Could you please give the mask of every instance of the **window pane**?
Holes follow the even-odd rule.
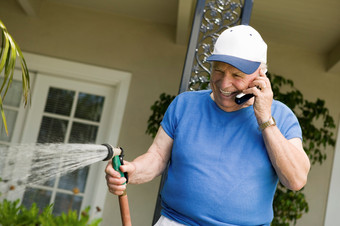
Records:
[[[43,183],[44,186],[53,187],[55,182],[55,177],[53,178],[48,180]]]
[[[101,117],[104,101],[105,98],[103,96],[99,96],[83,93],[79,93],[78,101],[76,109],[75,117],[88,120],[99,122]]]
[[[89,125],[75,122],[74,121],[71,131],[69,143],[95,143],[97,134],[98,126]]]
[[[44,116],[42,120],[42,121],[37,142],[40,143],[60,143],[64,141],[68,123],[68,121]]]
[[[85,167],[81,169],[79,169],[71,173],[65,175],[60,178],[59,184],[59,188],[68,190],[73,191],[73,189],[78,189],[79,192],[83,193],[85,189],[86,181],[88,173],[89,167]]]
[[[19,107],[20,105],[22,94],[22,85],[21,81],[13,80],[11,84],[3,101],[4,105],[16,107]],[[3,77],[1,77],[0,79],[0,83],[1,85],[3,81]],[[3,90],[3,92],[2,95],[4,92]]]
[[[51,191],[42,190],[40,189],[30,188],[26,188],[22,202],[22,203],[26,208],[30,208],[34,201],[37,205],[37,206],[40,210],[41,211],[47,206],[50,204]]]
[[[45,107],[45,112],[53,113],[62,115],[69,116],[72,108],[72,105],[75,93],[74,91],[67,90],[55,88],[50,87],[47,100]]]
[[[14,110],[8,110],[5,109],[4,111],[5,113],[8,130],[8,137],[6,134],[3,124],[2,118],[0,115],[0,121],[1,119],[0,126],[1,124],[0,135],[0,140],[3,141],[9,142],[12,140],[12,136],[14,129],[18,112]]]
[[[53,210],[53,214],[58,215],[59,215],[63,212],[68,212],[68,210],[77,210],[79,216],[79,214],[81,203],[83,198],[79,196],[71,195],[67,194],[57,193],[55,201]]]

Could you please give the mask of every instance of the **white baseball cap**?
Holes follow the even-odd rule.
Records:
[[[241,71],[247,74],[252,74],[257,70],[261,63],[267,63],[267,44],[263,40],[261,36],[255,29],[250,26],[246,25],[239,25],[227,29],[221,33],[216,42],[214,48],[212,55],[207,58],[207,61],[218,61],[226,63],[231,65],[235,67]]]

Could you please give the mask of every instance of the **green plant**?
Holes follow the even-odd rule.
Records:
[[[271,82],[274,95],[274,99],[279,100],[289,106],[298,118],[303,134],[303,142],[304,148],[311,161],[312,165],[317,163],[321,164],[327,158],[326,147],[335,147],[335,142],[333,130],[335,127],[334,119],[330,116],[329,111],[325,106],[325,101],[318,99],[314,102],[309,101],[305,99],[302,94],[294,85],[293,81],[268,72],[267,75]],[[308,203],[303,193],[303,189],[299,191],[292,191],[287,189],[279,182],[273,202],[274,216],[271,226],[287,226],[291,223],[295,224],[298,219],[309,210]],[[154,138],[156,134],[164,114],[167,108],[175,96],[162,93],[157,101],[151,106],[152,114],[149,118],[146,133]]]
[[[297,219],[302,217],[303,213],[307,213],[309,209],[308,204],[303,193],[303,190],[297,191],[293,191],[289,190],[280,183],[279,182],[276,192],[274,196],[273,206],[274,212],[274,216],[273,220],[271,224],[273,226],[288,226],[291,221],[295,226]]]
[[[86,226],[84,225],[91,226],[98,226],[101,221],[101,219],[94,219],[93,221],[89,222],[89,215],[88,213],[91,207],[87,207],[84,211],[81,212],[80,219],[78,216],[77,211],[75,211],[69,210],[67,214],[63,213],[59,216],[55,216],[50,213],[51,214],[46,214],[46,216],[42,215],[39,218],[40,223],[41,221],[41,225],[52,226],[60,226],[64,225],[77,226]]]
[[[4,77],[1,85],[0,92],[0,110],[2,117],[4,126],[7,134],[8,134],[6,119],[3,107],[3,101],[12,82],[15,65],[17,57],[18,55],[20,60],[22,72],[22,84],[24,104],[26,106],[28,102],[29,98],[30,88],[30,79],[29,74],[25,60],[21,51],[18,45],[8,32],[7,29],[0,19],[1,42],[0,53],[0,76],[4,69]]]
[[[335,147],[335,142],[333,130],[336,127],[332,116],[330,116],[329,111],[325,106],[325,100],[318,99],[314,102],[306,100],[298,89],[294,87],[294,84],[292,80],[286,79],[281,76],[272,74],[268,72],[267,75],[271,82],[274,95],[274,98],[281,101],[291,108],[297,117],[302,128],[304,149],[310,158],[312,165],[316,163],[322,163],[326,158],[326,147],[328,146]]]
[[[90,211],[90,207],[86,207],[79,216],[76,210],[69,210],[67,214],[63,213],[59,216],[52,215],[53,204],[47,206],[41,211],[34,202],[29,209],[24,206],[20,204],[20,200],[10,201],[5,199],[0,202],[0,226],[25,226],[29,225],[40,226],[98,226],[102,219],[95,219],[90,222],[90,217],[88,213]],[[0,178],[0,182],[2,182],[2,178]],[[0,191],[0,197],[2,195]]]
[[[146,133],[154,138],[155,137],[158,130],[159,126],[168,107],[172,101],[175,97],[175,96],[163,93],[162,93],[157,101],[151,106],[152,114],[149,118],[147,124],[148,124],[147,128]]]
[[[90,207],[88,207],[83,211],[82,211],[79,219],[77,211],[69,210],[68,214],[63,213],[59,216],[54,216],[52,213],[52,205],[48,206],[41,212],[34,202],[29,210],[20,204],[20,200],[13,201],[9,201],[5,199],[0,204],[0,225],[7,226],[41,225],[42,226],[86,226],[94,226],[99,225],[101,219],[96,219],[89,223],[89,213]]]
[[[34,203],[30,209],[26,209],[25,207],[19,205],[20,201],[20,200],[13,201],[9,201],[5,199],[1,204],[0,202],[0,224],[5,226],[6,225],[36,225],[38,222],[38,214],[39,210]]]

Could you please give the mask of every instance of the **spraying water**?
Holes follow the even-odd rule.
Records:
[[[103,160],[107,160],[113,155],[112,150],[108,145],[84,144],[57,144],[24,144],[8,147],[0,147],[0,178],[2,178],[2,182],[0,182],[0,192],[4,192],[4,189],[8,189],[8,185],[16,186],[25,185],[40,184],[58,175],[62,175],[69,173],[78,169],[95,163]],[[116,148],[114,148],[115,154],[116,156]]]

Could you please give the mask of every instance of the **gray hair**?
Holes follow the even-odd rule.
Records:
[[[261,61],[260,67],[261,71],[262,69],[265,74],[268,70],[267,64],[262,62]]]

